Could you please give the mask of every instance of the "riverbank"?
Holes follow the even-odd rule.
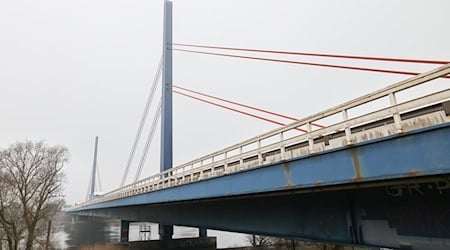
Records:
[[[292,245],[286,244],[282,245],[262,246],[233,247],[229,248],[217,248],[217,250],[373,250],[379,248],[372,248],[349,246],[345,246],[329,244],[312,242],[295,241]],[[153,247],[148,244],[144,242],[135,242],[132,248],[127,244],[105,244],[85,245],[77,248],[77,247],[68,248],[68,250],[110,250],[149,249],[212,249],[210,248],[195,247],[187,248],[165,248]]]

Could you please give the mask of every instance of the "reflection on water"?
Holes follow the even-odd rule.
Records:
[[[64,232],[66,233],[65,242],[67,246],[72,247],[76,247],[87,244],[102,243],[115,243],[119,242],[120,236],[120,220],[112,220],[99,218],[83,217],[76,217],[72,220],[67,220],[64,227]]]
[[[132,223],[130,224],[129,233],[129,240],[131,241],[135,241],[144,240],[146,237],[147,233],[141,231],[146,231],[144,227],[149,225],[150,233],[150,240],[154,240],[159,239],[158,230],[158,225],[153,223],[150,223],[141,222],[137,223]]]
[[[82,245],[98,243],[118,243],[120,239],[120,220],[86,217],[76,217],[74,219],[69,215],[65,215],[60,223],[63,225],[64,231],[57,234],[61,244],[70,247],[77,247]],[[158,230],[158,224],[152,223],[130,223],[129,234],[129,241],[150,240],[155,240],[159,239]],[[234,233],[212,230],[208,230],[208,236],[212,236],[217,237],[217,244],[218,248],[225,247],[242,246],[247,245],[245,234]],[[173,238],[187,238],[198,237],[198,228],[175,226]]]
[[[246,246],[250,244],[247,241],[247,235],[238,233],[228,232],[213,230],[207,230],[207,235],[213,237],[217,238],[217,248]],[[150,234],[150,239],[155,240],[159,239],[158,230],[158,224],[152,223],[130,223],[129,240],[132,241],[136,241],[141,240],[145,233],[140,232],[141,225],[146,225],[150,226],[151,233]],[[187,238],[198,237],[198,229],[190,227],[174,226],[174,233],[173,238]]]

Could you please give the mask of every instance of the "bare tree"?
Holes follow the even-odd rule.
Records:
[[[18,193],[16,188],[11,186],[12,180],[6,173],[5,175],[5,170],[0,167],[0,222],[3,232],[4,236],[4,240],[7,244],[10,250],[18,249],[20,243],[23,239],[24,229],[24,225],[19,221],[22,216],[21,210],[21,206],[17,198],[18,197]]]
[[[254,247],[266,247],[272,245],[272,237],[259,235],[254,235],[248,235],[247,237],[247,241]]]
[[[0,226],[0,249],[3,250],[3,245],[5,240],[5,236],[3,228]]]
[[[58,209],[58,198],[62,193],[63,175],[62,169],[68,158],[68,152],[66,148],[61,146],[48,146],[41,142],[34,143],[28,141],[23,143],[17,143],[12,145],[8,148],[0,151],[0,226],[3,230],[8,247],[11,250],[22,249],[31,250],[35,244],[39,244],[41,238],[45,233],[40,229],[45,228],[46,223]]]

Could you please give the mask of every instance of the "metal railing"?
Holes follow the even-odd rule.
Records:
[[[240,171],[250,168],[262,166],[298,157],[306,156],[331,149],[349,145],[374,138],[366,135],[372,131],[377,138],[405,131],[405,121],[402,121],[401,114],[407,112],[412,111],[431,104],[443,102],[450,100],[450,90],[447,86],[434,93],[401,103],[397,103],[397,94],[408,89],[446,75],[450,74],[450,63],[431,71],[397,83],[316,114],[297,121],[284,127],[271,131],[181,165],[159,173],[105,194],[92,200],[82,203],[77,208],[96,203],[122,198],[206,179]],[[385,108],[353,118],[349,118],[349,110],[375,101],[382,98],[389,98],[389,103]],[[351,132],[357,127],[388,118],[393,122],[385,125],[381,132],[368,129],[363,136],[358,136],[358,132]],[[311,124],[341,114],[340,120],[329,126],[313,130]],[[297,128],[305,128],[308,132],[301,135]],[[448,118],[440,117],[438,122],[448,122]],[[322,140],[326,135],[330,135],[331,140]],[[333,138],[333,134],[341,134]]]

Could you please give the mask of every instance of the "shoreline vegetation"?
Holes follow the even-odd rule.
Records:
[[[282,250],[369,250],[369,248],[352,246],[347,246],[337,245],[326,243],[311,242],[299,241],[286,241],[281,244],[276,244],[269,246],[250,246],[238,247],[218,248],[216,249],[225,250],[273,250],[277,249]],[[99,244],[83,245],[79,247],[72,247],[66,249],[70,250],[124,250],[129,248],[121,245],[117,243],[115,244]]]

